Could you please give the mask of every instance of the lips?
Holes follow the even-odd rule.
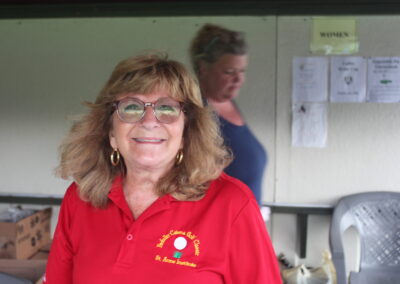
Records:
[[[233,86],[232,86],[229,88],[236,90],[236,89],[240,89],[241,88],[240,84],[239,86],[235,85]]]
[[[160,143],[166,140],[167,139],[153,138],[133,138],[134,141],[140,143]]]

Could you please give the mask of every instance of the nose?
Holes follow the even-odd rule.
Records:
[[[235,71],[234,79],[233,79],[235,83],[239,84],[240,85],[244,83],[245,79],[245,73],[241,71],[237,71],[236,73]]]
[[[152,106],[146,106],[145,109],[142,119],[141,118],[140,123],[146,128],[152,128],[159,125],[159,122],[156,117],[154,113],[153,108]]]

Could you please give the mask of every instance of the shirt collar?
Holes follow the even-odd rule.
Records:
[[[123,192],[123,179],[122,175],[117,175],[114,179],[112,183],[110,191],[108,195],[108,198],[127,215],[132,217],[133,218],[131,211],[126,201],[125,196]],[[158,209],[164,209],[169,208],[172,202],[174,202],[179,201],[169,194],[165,194],[167,195],[161,197],[157,200],[154,202],[160,204],[161,206],[157,206]],[[149,210],[153,212],[153,209]]]
[[[123,179],[121,175],[117,175],[114,179],[112,183],[110,191],[108,195],[108,198],[128,216],[132,216],[132,214],[126,201],[123,191]]]

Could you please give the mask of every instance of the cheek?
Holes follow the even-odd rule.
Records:
[[[112,148],[115,149],[117,148],[115,132],[115,123],[113,118],[111,124],[111,128],[109,132],[109,141]]]
[[[232,81],[230,77],[226,76],[221,76],[218,81],[218,86],[221,88],[227,87],[227,84],[228,86],[231,82]]]
[[[182,149],[184,145],[184,142],[183,131],[179,134],[181,135],[179,149]]]
[[[109,138],[110,145],[113,149],[117,149],[118,148],[117,145],[116,140],[114,136],[110,135]]]
[[[118,148],[122,145],[118,145],[120,144],[123,137],[126,136],[129,131],[129,126],[123,123],[116,117],[114,117],[112,123],[112,130],[110,130],[109,138],[111,147],[116,148]]]
[[[184,122],[182,122],[175,130],[173,135],[177,138],[176,139],[178,146],[179,149],[183,148],[184,142]]]

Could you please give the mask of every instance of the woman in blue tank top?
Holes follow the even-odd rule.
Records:
[[[205,24],[198,32],[191,45],[190,52],[192,63],[198,78],[203,96],[207,104],[211,106],[218,115],[220,122],[220,128],[226,143],[232,151],[234,157],[233,161],[225,170],[228,174],[239,179],[249,186],[253,192],[259,204],[261,204],[262,192],[262,181],[263,175],[267,162],[267,154],[265,150],[246,124],[245,120],[233,99],[238,95],[241,87],[245,80],[245,73],[247,66],[247,48],[243,33],[229,30],[220,26],[209,24]]]

